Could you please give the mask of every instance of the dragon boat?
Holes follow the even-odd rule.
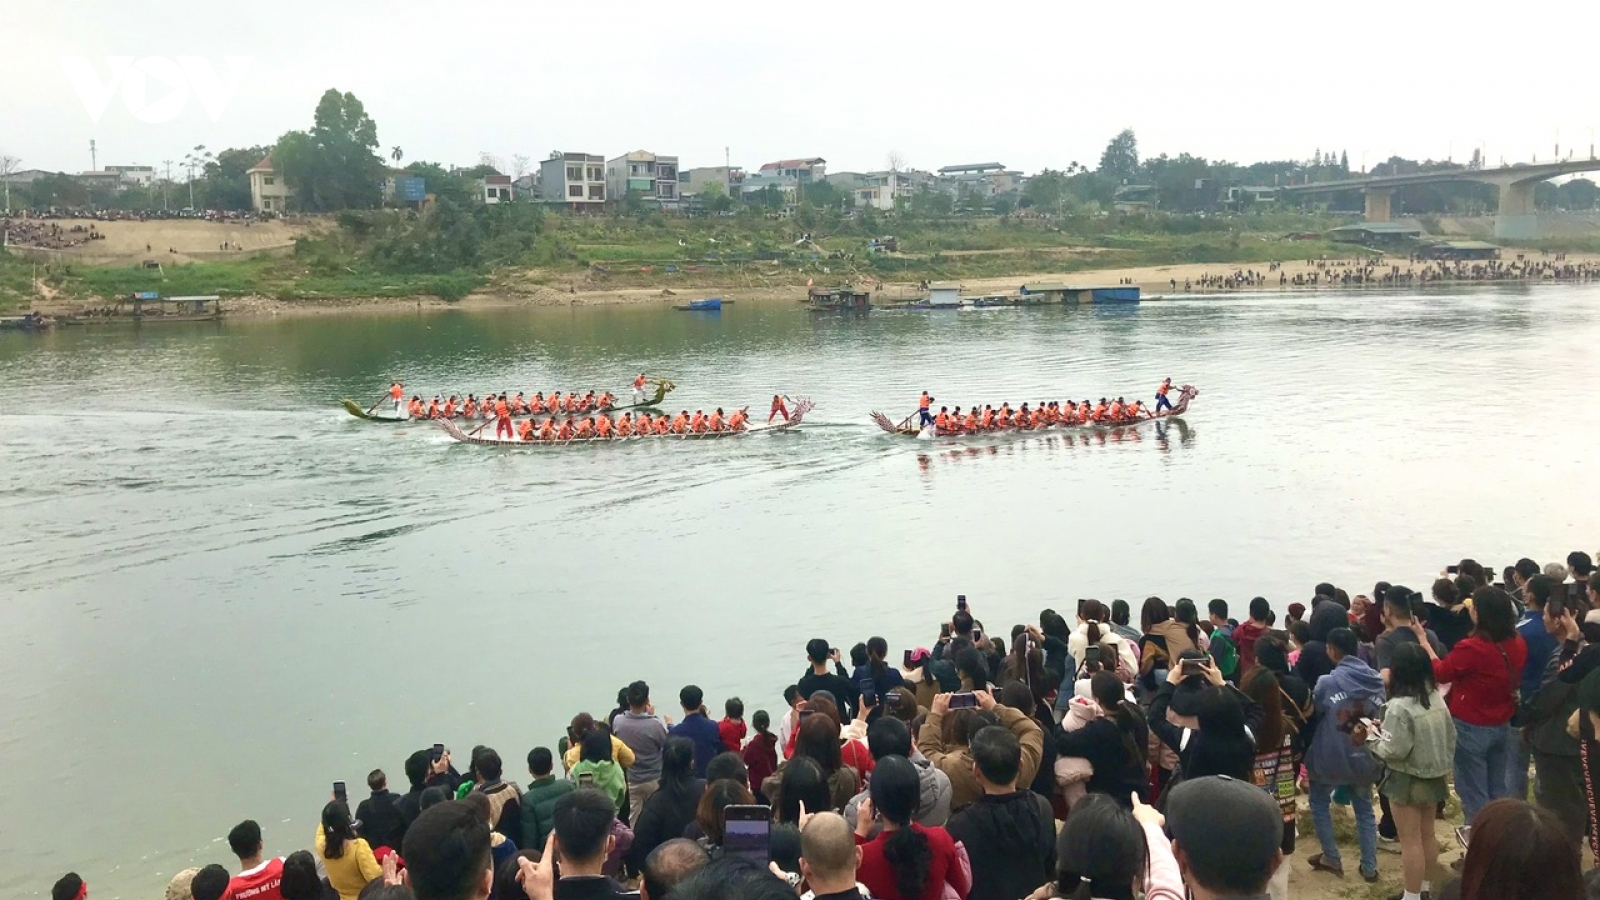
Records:
[[[914,413],[897,424],[880,412],[871,412],[871,418],[880,429],[891,434],[927,439],[953,437],[971,437],[1002,434],[1108,432],[1138,428],[1149,423],[1183,416],[1193,399],[1198,396],[1198,389],[1190,385],[1182,385],[1178,400],[1171,408],[1160,413],[1148,413],[1137,418],[1110,422],[1090,422],[1083,424],[1058,424],[1035,427],[1009,427],[970,432],[964,429],[960,431],[941,431],[935,436],[934,426],[918,427],[919,414]]]
[[[787,421],[754,425],[737,430],[670,432],[659,434],[578,438],[563,440],[551,440],[489,437],[482,434],[478,428],[469,433],[454,420],[438,420],[441,428],[453,439],[463,443],[486,446],[529,447],[545,447],[587,444],[620,444],[656,441],[694,441],[736,438],[756,434],[768,434],[793,430],[799,427],[805,414],[815,407],[814,401],[798,397]]]
[[[601,409],[585,409],[580,412],[575,411],[570,415],[587,415],[599,413],[614,413],[636,409],[653,409],[659,407],[668,393],[676,387],[670,380],[659,379],[654,382],[656,391],[653,396],[641,402],[623,405],[611,405]],[[364,409],[352,399],[341,399],[340,404],[349,414],[364,421],[388,423],[444,421],[425,417],[412,418],[408,416],[376,415]],[[458,413],[452,419],[464,421],[493,421],[493,413],[481,412],[469,418]],[[565,410],[556,412],[520,413],[513,416],[524,418],[530,415],[565,415]],[[383,400],[375,408],[387,405]]]

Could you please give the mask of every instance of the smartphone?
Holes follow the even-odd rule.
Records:
[[[1181,671],[1185,676],[1200,673],[1209,668],[1209,659],[1183,659],[1181,662]]]
[[[1453,576],[1459,574],[1459,569],[1458,565],[1448,565],[1445,570],[1447,574]]]
[[[721,846],[724,853],[731,856],[746,859],[764,868],[770,859],[771,807],[762,805],[730,805],[724,809],[724,838]]]
[[[594,776],[592,772],[586,772],[578,774],[577,782],[580,787],[592,787],[594,783]]]
[[[1102,650],[1101,645],[1091,645],[1086,648],[1085,653],[1085,664],[1096,663],[1100,661]]]
[[[441,761],[444,755],[445,747],[443,743],[435,743],[431,750],[431,758],[434,763]]]
[[[974,692],[960,692],[952,695],[950,699],[949,708],[953,710],[955,709],[974,708],[978,707],[978,699]]]
[[[966,595],[962,594],[957,596],[956,604],[959,611],[964,611],[968,610],[968,604]]]
[[[333,784],[333,792],[335,800],[341,803],[347,803],[348,801],[346,782],[342,781],[335,781]]]
[[[884,701],[885,707],[888,712],[895,713],[900,711],[903,703],[903,696],[897,691],[892,691],[884,696]]]
[[[1469,843],[1472,828],[1469,824],[1456,827],[1455,832],[1458,841],[1463,849],[1467,848]]]
[[[940,625],[940,636],[941,640],[946,640],[950,638],[952,633],[952,629],[950,623],[947,622]]]
[[[1552,596],[1547,602],[1546,609],[1546,614],[1553,619],[1560,619],[1564,614],[1564,603],[1562,599],[1557,597]]]
[[[910,670],[913,666],[913,652],[910,648],[904,651],[903,658],[903,668]]]

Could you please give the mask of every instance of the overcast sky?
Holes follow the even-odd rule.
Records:
[[[1142,156],[1183,152],[1236,161],[1308,157],[1318,149],[1347,150],[1353,168],[1391,156],[1467,159],[1475,146],[1513,162],[1590,151],[1599,117],[1592,55],[1577,48],[1600,21],[1600,4],[1575,0],[1489,5],[1406,0],[1318,2],[898,2],[875,0],[758,3],[697,0],[598,3],[336,0],[251,2],[14,2],[0,14],[0,153],[20,157],[22,168],[86,171],[91,138],[98,142],[100,166],[180,160],[197,143],[213,149],[271,143],[286,130],[308,127],[318,95],[331,86],[357,94],[377,123],[384,152],[398,144],[407,158],[472,165],[481,151],[541,159],[557,148],[613,156],[636,148],[680,156],[683,167],[721,164],[727,147],[734,164],[751,168],[778,158],[821,155],[833,171],[880,169],[892,150],[915,168],[994,160],[1025,171],[1095,162],[1109,137],[1126,126],[1136,130]],[[212,122],[196,91],[170,97],[160,74],[184,71],[180,57],[201,57],[226,87],[231,56],[248,58],[248,67]],[[84,84],[110,99],[97,123],[85,108]],[[108,56],[139,60],[113,91]]]

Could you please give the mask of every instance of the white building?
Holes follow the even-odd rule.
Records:
[[[153,166],[132,165],[109,165],[104,167],[104,171],[119,173],[121,184],[128,186],[150,187],[156,179],[156,174]]]
[[[823,180],[826,176],[826,161],[821,158],[798,158],[767,163],[760,168],[759,174],[764,177],[789,178],[801,183]]]
[[[547,203],[562,203],[573,209],[596,208],[602,207],[607,198],[605,170],[606,165],[603,156],[578,152],[560,152],[540,163],[540,198]]]
[[[477,180],[480,193],[480,198],[482,202],[488,205],[504,203],[511,203],[513,199],[513,193],[512,177],[508,175],[489,175]]]
[[[717,184],[722,186],[729,196],[736,196],[747,174],[739,167],[720,166],[722,167],[700,167],[678,170],[679,194],[682,198],[698,195],[709,184]]]
[[[678,157],[659,155],[643,150],[636,150],[606,162],[606,187],[609,198],[614,202],[620,202],[632,195],[647,202],[660,204],[664,208],[676,208],[680,198]]]
[[[274,170],[270,153],[262,161],[247,171],[251,191],[252,209],[257,212],[283,213],[292,192],[279,174]]]

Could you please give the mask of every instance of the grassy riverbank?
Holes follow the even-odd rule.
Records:
[[[237,311],[380,305],[385,302],[423,300],[533,303],[640,302],[691,293],[716,292],[752,301],[795,298],[807,284],[878,281],[897,287],[896,297],[923,280],[985,283],[983,290],[1050,276],[1109,282],[1127,277],[1166,289],[1168,281],[1238,267],[1264,269],[1268,261],[1348,257],[1360,251],[1348,245],[1286,239],[1290,233],[1324,231],[1336,220],[1298,213],[1240,216],[1108,216],[911,219],[892,214],[832,222],[747,215],[673,220],[657,215],[582,217],[522,211],[486,220],[458,215],[450,221],[375,213],[312,221],[284,229],[287,245],[215,259],[218,240],[236,240],[237,226],[192,223],[176,238],[165,223],[116,222],[94,223],[109,239],[95,244],[122,249],[121,258],[78,256],[70,249],[40,261],[0,252],[0,310],[11,312],[36,307],[61,313],[94,307],[138,290],[173,295],[219,294]],[[869,253],[868,241],[893,233],[898,252]],[[150,246],[170,248],[166,254],[148,252]]]

